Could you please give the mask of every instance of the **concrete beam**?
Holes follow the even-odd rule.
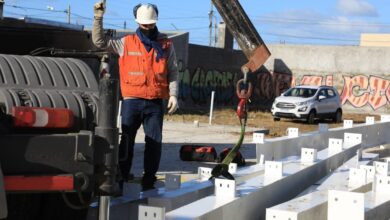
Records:
[[[390,215],[390,184],[387,182],[390,181],[390,177],[377,175],[375,179],[374,187],[376,184],[378,189],[373,188],[373,190],[369,192],[365,193],[358,193],[342,191],[329,191],[328,196],[329,197],[327,214],[328,216],[328,220],[344,219],[365,220],[388,220]],[[353,212],[347,212],[344,210],[353,210]],[[379,183],[382,186],[378,186]]]
[[[112,200],[110,217],[116,219],[128,219],[129,217],[137,219],[138,209],[138,204],[159,205],[166,207],[166,211],[175,210],[186,207],[191,204],[196,203],[203,200],[203,198],[212,195],[214,185],[208,181],[203,182],[197,181],[193,181],[182,184],[180,189],[171,191],[165,191],[162,187],[152,193],[146,193],[141,196],[127,196],[116,198]],[[267,190],[256,193],[256,189],[269,187],[264,181],[264,165],[258,164],[256,165],[239,169],[235,175],[238,185],[238,189],[242,194],[242,196],[255,197],[258,195],[266,197],[273,193],[277,196],[279,192],[276,190],[267,192]],[[293,148],[293,155],[299,155],[299,151],[301,147],[307,147],[312,148],[318,146],[319,141],[323,141],[324,146],[328,146],[328,140],[324,141],[322,139],[327,136],[313,136],[313,134],[321,133],[322,134],[330,132],[322,128],[321,132],[314,132],[300,135],[296,138],[286,138],[284,145],[279,156],[287,154],[283,161],[285,166],[288,167],[292,164],[296,164],[299,160],[299,156],[294,156],[286,157],[289,155],[284,150],[287,148]],[[306,175],[291,175],[295,177],[288,177],[284,176],[283,179],[294,179],[292,181],[302,181],[306,188],[311,184],[310,182],[323,178],[320,174],[324,175],[332,171],[336,168],[334,163],[330,161],[330,164],[319,166],[319,171],[308,170]],[[369,137],[368,141],[363,138],[364,145],[382,143],[390,143],[388,135],[385,135],[385,129],[389,129],[389,123],[377,123],[366,129],[371,134],[365,134],[364,137]],[[287,198],[282,201],[275,201],[273,197],[270,198],[268,207],[287,200],[300,193],[304,190],[300,185],[295,189],[291,190],[287,187],[276,184],[284,192]],[[302,137],[308,137],[308,139],[293,143],[301,143],[303,146],[295,145],[286,145],[288,140],[301,138]],[[343,137],[343,132],[347,130],[343,128],[333,129],[334,134],[338,137]],[[96,216],[96,207],[89,210],[92,216]],[[266,141],[276,143],[275,148],[279,148],[280,143],[276,140]],[[351,129],[363,129],[359,127],[367,125],[354,125]],[[321,154],[322,150],[318,155],[321,160],[316,161],[316,163],[322,163]],[[305,179],[309,179],[308,183],[309,185],[305,185]],[[371,140],[372,135],[376,137],[376,140]],[[259,186],[260,181],[263,181],[263,185]],[[327,166],[335,167],[329,170]],[[245,190],[245,186],[250,188]],[[251,207],[250,201],[248,206]],[[265,209],[261,212],[265,213]],[[343,161],[348,160],[344,158]],[[246,201],[244,198],[242,201]]]
[[[376,175],[375,178],[372,191],[364,194],[365,200],[364,204],[365,218],[367,220],[371,219],[380,220],[388,220],[390,216],[390,186],[389,181],[390,183],[390,177],[388,176]]]
[[[165,219],[264,219],[266,208],[290,199],[294,197],[308,187],[327,175],[341,165],[355,155],[357,150],[361,148],[361,143],[351,142],[344,141],[344,150],[338,153],[330,154],[327,149],[318,152],[318,160],[314,163],[310,165],[302,164],[298,161],[294,163],[289,163],[283,166],[283,176],[277,180],[268,181],[266,175],[260,175],[237,185],[237,190],[236,197],[228,199],[224,198],[222,199],[215,196],[210,196],[202,199],[167,213]]]
[[[358,161],[358,154],[349,160],[342,166],[335,170],[331,175],[324,178],[300,194],[301,196],[281,204],[266,209],[266,220],[273,220],[292,219],[297,220],[309,220],[313,219],[320,220],[327,220],[327,214],[328,190],[340,190],[356,192],[367,192],[371,190],[371,182],[368,183],[361,186],[353,187],[348,187],[349,169],[372,163],[372,161],[378,158],[378,154],[371,154],[365,153],[362,160]]]
[[[205,181],[201,182],[198,180],[194,180],[192,181],[186,182],[184,186],[177,190],[173,191],[162,191],[162,193],[152,196],[148,198],[148,205],[155,206],[165,207],[167,212],[178,208],[188,204],[205,197],[212,195],[214,192],[214,186],[213,182],[209,181]],[[240,184],[250,179],[264,174],[264,164],[258,164],[250,166],[241,168],[232,174],[235,178],[237,184]],[[300,158],[296,156],[293,156],[282,159],[284,160],[278,160],[285,164],[292,163],[299,161]]]
[[[390,143],[390,136],[385,133],[390,130],[390,122],[385,121],[383,122],[377,122],[373,124],[359,124],[355,125],[351,128],[345,128],[343,127],[330,129],[327,131],[316,131],[302,134],[297,137],[290,137],[286,136],[264,140],[264,143],[256,143],[256,156],[258,163],[263,156],[265,160],[276,160],[290,156],[295,155],[299,156],[301,148],[314,148],[318,150],[325,149],[328,145],[328,138],[338,138],[342,140],[344,133],[357,133],[364,134],[362,146],[363,148],[377,146],[387,143]]]

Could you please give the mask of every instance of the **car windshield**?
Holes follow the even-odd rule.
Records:
[[[297,97],[302,97],[306,98],[314,96],[317,91],[317,89],[309,88],[291,88],[285,92],[284,95],[285,96],[290,97],[288,96]]]

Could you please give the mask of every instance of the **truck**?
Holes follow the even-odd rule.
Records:
[[[45,21],[40,20],[3,18],[0,22],[0,42],[14,42],[5,45],[0,50],[0,219],[86,219],[89,205],[93,202],[99,201],[99,219],[108,219],[109,198],[118,194],[118,161],[123,158],[118,153],[119,132],[117,126],[119,91],[115,58],[103,51],[95,50],[90,39],[90,34],[76,25],[63,24],[47,25]],[[249,61],[241,67],[243,73],[256,71],[271,54],[237,0],[212,0]]]

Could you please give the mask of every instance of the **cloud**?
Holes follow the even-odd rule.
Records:
[[[266,14],[258,17],[252,18],[253,23],[258,29],[259,34],[262,36],[270,36],[277,41],[285,39],[292,41],[306,43],[315,41],[321,44],[355,44],[359,41],[360,33],[377,33],[386,31],[390,31],[390,26],[385,24],[377,23],[356,17],[341,16],[332,16],[313,10],[307,10],[302,9],[298,10],[288,10],[270,14]]]
[[[337,6],[337,10],[341,13],[345,15],[352,16],[369,16],[373,17],[378,16],[378,13],[375,7],[366,1],[364,0],[338,0]]]
[[[327,20],[321,23],[320,28],[321,28],[328,31],[336,33],[345,33],[343,34],[352,33],[359,33],[376,32],[380,32],[383,27],[378,23],[371,23],[364,20],[356,19],[351,19],[347,17],[343,16],[339,16],[335,17],[329,18]]]

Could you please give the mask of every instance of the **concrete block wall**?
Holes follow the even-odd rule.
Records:
[[[255,85],[251,107],[259,109],[269,109],[275,97],[291,86],[302,84],[309,85],[331,85],[336,87],[339,91],[345,112],[357,112],[386,113],[390,112],[390,48],[349,46],[324,46],[302,45],[268,45],[272,56],[259,71],[250,76]],[[227,50],[189,44],[188,66],[180,65],[180,92],[179,96],[182,106],[206,108],[210,102],[211,91],[216,91],[216,98],[215,103],[216,107],[236,106],[237,101],[234,88],[236,81],[242,77],[240,66],[248,62],[241,51]]]

